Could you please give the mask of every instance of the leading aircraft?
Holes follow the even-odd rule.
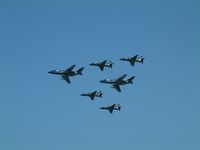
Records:
[[[108,84],[112,84],[112,88],[114,88],[119,92],[121,92],[120,85],[132,84],[133,83],[132,80],[136,77],[134,76],[130,77],[129,79],[125,80],[123,79],[128,75],[126,74],[125,74],[120,77],[116,79],[106,79],[99,81],[102,83]]]
[[[95,97],[101,97],[102,98],[103,93],[101,91],[97,91],[97,90],[93,92],[84,93],[80,95],[83,96],[89,96],[91,100],[94,100]]]
[[[142,56],[136,55],[132,57],[128,57],[120,58],[121,61],[128,61],[133,67],[135,63],[135,62],[142,63],[143,63],[145,58]]]
[[[76,71],[73,71],[73,69],[74,69],[76,65],[73,65],[71,66],[65,70],[52,70],[47,73],[52,74],[59,75],[62,77],[60,78],[66,81],[66,82],[70,84],[71,83],[69,77],[72,76],[78,75],[82,75],[82,71],[84,70],[84,67],[81,68]]]
[[[89,64],[89,65],[94,66],[98,66],[102,72],[104,69],[104,67],[108,67],[112,68],[113,64],[111,61],[110,61],[105,60],[101,62],[97,62]]]
[[[112,115],[113,111],[113,110],[117,110],[120,111],[121,109],[121,105],[119,104],[115,104],[108,106],[104,107],[100,107],[100,109],[108,110]]]

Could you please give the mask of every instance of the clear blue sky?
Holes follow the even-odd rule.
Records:
[[[61,0],[56,1],[50,0],[0,0],[0,65],[1,69],[0,88],[0,149],[5,150],[98,150],[106,149],[113,150],[200,150],[200,68],[200,8],[200,2],[196,0],[122,0],[105,0],[97,1],[91,0],[77,1]],[[57,76],[49,75],[48,71],[54,69],[64,69],[73,64],[77,64],[77,68],[85,66],[84,75],[71,78],[72,84],[68,85]],[[135,75],[134,85],[122,86],[122,93],[118,93],[107,85],[100,84],[98,81],[105,78],[115,78],[125,73],[129,76]],[[128,63],[119,61],[119,57],[133,56],[139,54],[147,57],[144,64],[137,64],[133,69]],[[113,69],[106,69],[104,73],[94,67],[87,65],[93,61],[109,59],[114,62]],[[85,97],[80,97],[80,93],[96,90],[95,89],[104,91],[104,97],[93,102]],[[99,107],[119,102],[123,106],[121,112],[115,111],[113,115],[99,109]]]

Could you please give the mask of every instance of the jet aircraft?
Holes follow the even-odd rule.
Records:
[[[89,96],[91,100],[94,100],[95,97],[101,97],[102,98],[103,93],[100,91],[93,91],[95,92],[84,93],[80,95],[83,96]]]
[[[132,84],[133,83],[132,80],[136,77],[134,76],[130,77],[129,79],[125,80],[123,79],[128,75],[126,74],[125,74],[120,77],[116,79],[106,79],[99,81],[102,83],[108,84],[112,84],[112,88],[114,88],[119,92],[121,92],[120,85]]]
[[[84,67],[81,68],[76,71],[73,71],[73,69],[74,69],[76,65],[73,65],[71,66],[65,70],[52,70],[47,73],[52,74],[59,75],[62,77],[60,78],[66,81],[66,82],[70,84],[71,83],[69,77],[72,76],[78,75],[82,75],[82,71],[84,70]]]
[[[120,111],[121,109],[121,105],[119,104],[115,104],[108,106],[104,107],[100,107],[100,109],[108,110],[112,115],[113,111],[113,110],[117,110]]]
[[[142,56],[136,55],[132,57],[128,57],[120,58],[121,61],[128,61],[133,67],[135,63],[135,62],[142,63],[143,63],[145,58]]]
[[[103,60],[105,61],[92,63],[89,65],[94,66],[98,66],[102,72],[104,69],[104,67],[108,67],[112,68],[113,64],[111,61]]]

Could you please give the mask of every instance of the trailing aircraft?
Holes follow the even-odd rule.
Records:
[[[102,72],[104,69],[104,67],[108,67],[112,68],[113,64],[111,61],[110,61],[105,60],[101,62],[97,62],[89,64],[89,65],[94,66],[98,66]]]
[[[95,92],[90,92],[81,94],[81,96],[86,96],[90,97],[91,100],[94,100],[95,97],[101,97],[102,98],[103,93],[100,91],[93,91]]]
[[[99,81],[102,83],[108,84],[112,84],[112,88],[116,89],[118,92],[121,92],[120,85],[132,84],[133,83],[132,80],[136,77],[134,76],[130,77],[129,79],[125,80],[123,79],[128,75],[126,74],[125,74],[120,77],[116,79],[106,79]]]
[[[81,68],[76,71],[73,71],[73,69],[74,69],[76,65],[73,65],[71,66],[65,70],[52,70],[47,73],[52,74],[59,75],[62,77],[60,78],[66,81],[66,82],[70,84],[71,83],[69,77],[72,76],[78,75],[82,75],[82,71],[84,70],[84,67]]]
[[[120,58],[121,61],[128,61],[133,67],[135,63],[135,62],[142,63],[143,63],[145,58],[142,56],[136,55],[132,57],[128,57]]]
[[[108,110],[112,115],[113,111],[113,110],[117,110],[120,111],[121,109],[121,105],[119,104],[115,104],[108,106],[104,107],[100,107],[100,109]]]

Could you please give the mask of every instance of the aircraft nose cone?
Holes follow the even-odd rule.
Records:
[[[88,65],[95,66],[95,63],[91,63]]]
[[[47,72],[50,74],[53,74],[54,72],[54,70],[52,70]]]
[[[102,80],[98,82],[103,83],[106,81]]]
[[[105,107],[101,107],[98,109],[105,109]]]

